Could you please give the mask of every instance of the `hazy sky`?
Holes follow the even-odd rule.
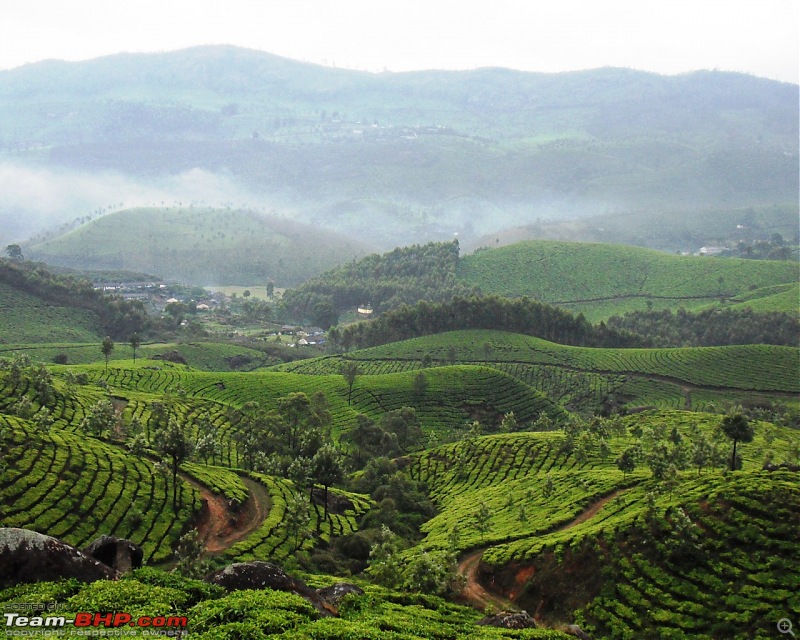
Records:
[[[236,44],[306,61],[373,71],[496,66],[547,72],[609,66],[622,66],[671,74],[697,69],[733,70],[798,83],[800,7],[798,0],[267,0],[0,0],[0,68],[9,68],[48,58],[79,60],[122,51],[172,50],[200,44]]]

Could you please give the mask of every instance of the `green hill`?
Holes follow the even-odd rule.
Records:
[[[412,339],[348,353],[345,361],[356,362],[365,374],[385,374],[402,371],[424,370],[425,366],[439,366],[450,363],[479,364],[496,368],[515,377],[572,410],[600,410],[614,406],[652,406],[698,409],[748,401],[759,403],[769,399],[781,402],[794,402],[800,389],[797,376],[800,354],[797,348],[767,345],[660,349],[623,349],[576,347],[561,345],[534,337],[496,331],[473,330],[446,333]],[[337,372],[344,359],[341,355],[278,365],[277,370],[316,375]]]
[[[705,245],[712,245],[737,248],[741,242],[743,249],[752,248],[754,243],[769,242],[778,234],[788,243],[797,244],[797,222],[800,205],[796,202],[778,206],[774,204],[742,208],[729,207],[697,210],[668,207],[656,207],[628,212],[600,213],[589,216],[577,216],[566,219],[539,220],[533,223],[497,231],[474,240],[464,246],[468,251],[483,247],[497,247],[525,241],[541,240],[622,244],[650,248],[670,253],[683,252],[696,252]]]
[[[17,262],[0,259],[0,307],[2,314],[0,325],[0,343],[88,342],[98,340],[101,336],[127,337],[136,332],[142,332],[148,327],[148,320],[141,303],[113,298],[93,289],[89,282],[50,272],[44,265],[28,262]]]
[[[166,560],[203,500],[216,496],[244,507],[250,526],[212,559],[215,564],[257,559],[344,573],[333,554],[349,547],[366,558],[385,514],[409,508],[387,495],[405,482],[421,481],[436,506],[416,539],[395,552],[404,566],[449,551],[478,564],[470,579],[534,613],[541,624],[558,626],[576,619],[595,636],[729,638],[743,628],[750,638],[763,636],[762,623],[778,608],[788,616],[798,612],[797,488],[798,432],[781,424],[753,420],[754,439],[737,443],[742,469],[722,472],[731,459],[731,441],[722,433],[722,415],[695,411],[662,410],[582,420],[562,408],[572,402],[583,411],[613,394],[667,407],[753,400],[789,400],[798,397],[797,348],[764,345],[694,349],[609,349],[566,347],[528,336],[486,331],[434,335],[347,354],[361,369],[351,391],[338,369],[344,358],[333,356],[287,365],[296,371],[221,372],[192,370],[187,365],[144,359],[44,368],[6,363],[0,373],[0,525],[30,527],[80,545],[102,533],[117,532],[142,543],[151,562]],[[421,637],[482,638],[473,623],[482,615],[429,596],[367,586],[368,595],[348,598],[338,617],[323,621],[300,601],[270,593],[221,596],[177,576],[145,569],[116,583],[84,587],[72,582],[0,591],[0,603],[49,592],[48,600],[68,601],[65,609],[131,602],[146,614],[150,603],[168,602],[171,613],[186,611],[198,637],[214,638],[222,610],[232,638],[269,619],[276,629],[320,638]],[[253,453],[250,437],[271,436],[259,445],[266,452],[297,413],[282,413],[284,400],[299,392],[328,400],[314,407],[347,458],[347,437],[362,414],[377,422],[392,410],[412,406],[424,433],[395,463],[383,460],[357,474],[347,491],[336,481],[333,514],[308,497],[311,480],[299,462]],[[172,475],[154,463],[154,451],[140,442],[163,407],[197,448],[195,457],[181,465],[179,513],[172,513]],[[80,425],[102,399],[113,403],[115,423],[109,436],[90,437]],[[379,468],[402,469],[409,479],[393,476],[367,497],[356,484]],[[485,637],[561,638],[557,631],[485,631]],[[512,411],[519,429],[549,429],[479,436],[473,422],[494,433]],[[223,349],[197,347],[191,356],[210,362],[224,356]],[[783,470],[761,471],[763,463],[787,464]],[[329,584],[333,577],[311,576],[315,584]],[[631,468],[617,464],[629,452]],[[216,446],[199,449],[210,437]],[[285,617],[285,606],[300,614]]]
[[[290,220],[268,217],[248,211],[185,208],[165,209],[144,208],[121,211],[103,216],[61,236],[25,248],[30,257],[62,266],[80,269],[125,270],[155,273],[160,277],[197,285],[230,284],[249,285],[273,281],[279,286],[293,285],[336,265],[367,253],[362,244],[342,237],[333,232],[322,230]]]
[[[330,303],[338,312],[354,314],[357,308],[370,306],[377,314],[393,309],[403,304],[413,304],[422,299],[430,301],[449,300],[453,295],[469,293],[467,288],[456,285],[455,281],[459,260],[458,242],[450,242],[399,247],[390,252],[382,254],[372,254],[359,260],[341,265],[303,283],[298,288],[286,290],[282,299],[282,305],[287,312],[296,317],[308,317],[313,315],[315,306],[321,303]]]
[[[497,435],[445,446],[415,456],[410,472],[428,483],[441,512],[426,524],[423,548],[446,548],[455,540],[463,551],[474,549],[479,561],[478,580],[488,589],[552,623],[572,616],[575,609],[582,626],[596,637],[692,638],[770,637],[774,612],[798,612],[800,605],[796,593],[800,583],[793,567],[799,559],[792,533],[798,522],[796,505],[800,499],[795,473],[758,471],[766,450],[782,460],[798,445],[795,432],[785,429],[776,434],[768,424],[757,424],[755,441],[745,451],[744,470],[731,477],[707,469],[674,477],[669,488],[654,480],[650,469],[638,468],[628,474],[618,470],[613,460],[636,440],[631,434],[644,432],[657,442],[672,437],[672,461],[680,446],[692,448],[692,443],[712,439],[719,416],[678,412],[651,412],[600,428],[606,436],[592,435],[592,426],[570,444],[564,433]],[[479,508],[487,512],[486,527],[477,527]],[[645,444],[640,465],[651,456],[650,445]],[[731,442],[717,441],[724,453]],[[608,450],[603,453],[599,443],[604,436]]]
[[[733,298],[732,304],[737,304],[736,296],[750,295],[749,306],[755,305],[757,290],[777,285],[797,283],[800,273],[797,262],[759,261],[671,255],[647,249],[604,244],[531,241],[479,252],[461,258],[457,280],[464,285],[478,287],[483,291],[511,297],[525,296],[566,307],[595,321],[628,311],[646,309],[649,301],[653,308],[675,308],[698,309]],[[770,309],[797,313],[797,304],[790,305],[787,298],[774,299],[768,289],[762,295],[770,295]]]
[[[161,363],[155,369],[149,362],[134,369],[124,362],[105,371],[100,365],[86,368],[91,380],[105,380],[115,392],[128,398],[132,416],[144,411],[150,394],[162,395],[180,393],[184,398],[182,411],[192,414],[191,403],[197,401],[212,407],[212,415],[228,445],[233,448],[231,425],[223,410],[226,405],[239,409],[250,401],[256,401],[266,409],[275,408],[277,399],[299,390],[309,395],[322,390],[330,404],[333,433],[340,434],[353,426],[356,412],[378,418],[385,412],[408,406],[415,408],[425,431],[433,440],[451,437],[462,432],[467,421],[480,418],[488,425],[498,424],[503,414],[513,411],[521,421],[533,421],[543,412],[556,422],[565,416],[564,410],[525,383],[502,372],[483,367],[465,366],[438,368],[426,372],[428,388],[424,393],[414,393],[414,372],[402,372],[391,375],[359,375],[352,390],[352,405],[348,404],[348,387],[341,375],[332,373],[312,376],[281,372],[211,373],[186,371],[185,367]]]

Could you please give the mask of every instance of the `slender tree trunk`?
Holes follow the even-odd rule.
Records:
[[[177,466],[173,463],[173,511],[177,513]]]
[[[737,441],[734,439],[732,455],[731,460],[731,471],[735,471],[736,451],[737,445]]]

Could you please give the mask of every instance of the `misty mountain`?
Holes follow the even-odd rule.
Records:
[[[499,69],[375,74],[316,66],[236,47],[212,46],[161,54],[122,54],[79,63],[49,61],[0,72],[0,184],[4,170],[50,171],[54,181],[95,181],[102,198],[94,206],[123,201],[128,205],[167,199],[244,203],[352,234],[378,247],[449,238],[456,232],[464,239],[539,220],[642,210],[693,210],[798,203],[798,86],[740,74],[706,71],[670,77],[618,68],[547,75]],[[216,193],[181,179],[199,172],[225,187]],[[52,208],[59,221],[88,212]],[[110,201],[104,186],[110,181],[123,184]],[[37,197],[34,193],[26,209],[36,218]],[[0,221],[11,216],[5,205],[0,204]]]

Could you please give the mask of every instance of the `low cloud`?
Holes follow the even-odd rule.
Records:
[[[269,211],[274,207],[261,196],[256,196],[227,176],[196,169],[180,174],[147,181],[134,179],[118,173],[86,173],[6,162],[0,164],[0,243],[21,242],[41,233],[54,230],[81,217],[132,207],[190,205],[221,207],[247,207],[257,210]]]

